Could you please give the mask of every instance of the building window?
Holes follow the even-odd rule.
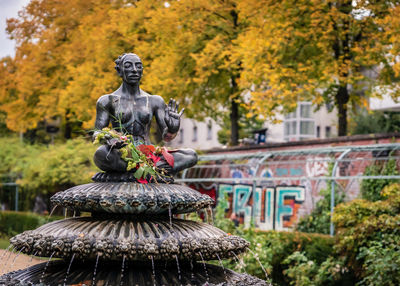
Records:
[[[320,138],[320,126],[317,126],[316,129],[316,137],[319,138]]]
[[[326,126],[325,129],[325,136],[326,138],[330,138],[331,136],[331,127],[330,126]]]
[[[314,135],[315,130],[314,129],[314,122],[310,121],[300,121],[300,134],[303,135]]]
[[[180,144],[184,143],[184,129],[182,129],[184,128],[180,129],[179,136],[179,143],[182,143]]]
[[[212,123],[210,120],[209,123],[207,125],[207,140],[212,140]]]
[[[315,123],[312,117],[312,106],[310,102],[300,102],[296,110],[286,115],[285,114],[284,127],[284,132],[285,140],[289,141],[296,140],[310,139],[315,137]]]
[[[193,136],[192,141],[195,142],[197,141],[197,130],[198,130],[197,126],[194,126],[193,129]]]
[[[311,118],[311,104],[306,104],[302,103],[300,106],[300,117],[303,118]]]

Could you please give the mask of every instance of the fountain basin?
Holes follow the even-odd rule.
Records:
[[[268,284],[264,281],[246,274],[241,274],[215,265],[207,264],[193,263],[193,269],[189,263],[181,264],[178,272],[177,265],[172,263],[155,265],[154,270],[151,265],[139,265],[131,263],[125,263],[123,272],[121,263],[113,264],[107,263],[100,260],[94,277],[94,272],[95,264],[72,262],[70,270],[67,276],[67,270],[69,266],[69,262],[63,261],[50,262],[46,269],[46,263],[42,263],[25,269],[9,273],[0,277],[0,285],[65,285],[95,285],[99,286],[104,285],[198,285],[217,285],[221,286],[226,285],[246,286],[253,285],[266,285]]]
[[[36,253],[37,256],[66,258],[74,255],[81,259],[89,259],[94,260],[99,255],[110,260],[120,260],[124,257],[128,260],[170,260],[178,258],[182,260],[207,260],[231,257],[245,251],[249,244],[246,240],[236,236],[229,235],[219,229],[208,224],[186,220],[174,219],[170,220],[166,217],[144,217],[140,218],[134,217],[125,218],[120,216],[112,219],[99,217],[85,217],[71,218],[52,222],[30,231],[26,231],[14,237],[10,241],[15,248],[27,254]]]
[[[200,193],[188,187],[176,184],[142,184],[130,182],[102,182],[100,183],[92,183],[76,186],[67,190],[55,194],[51,199],[52,204],[61,206],[75,210],[93,212],[121,213],[132,214],[168,214],[169,212],[175,214],[188,213],[209,207],[215,203],[209,196]]]

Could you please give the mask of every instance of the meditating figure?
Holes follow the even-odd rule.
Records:
[[[167,142],[175,138],[180,126],[180,119],[183,113],[184,108],[178,113],[179,104],[172,98],[167,106],[161,97],[157,95],[151,95],[140,89],[140,82],[143,71],[143,66],[140,58],[136,54],[128,53],[117,57],[115,69],[123,81],[120,87],[113,93],[101,96],[97,102],[95,128],[94,138],[104,128],[109,126],[110,121],[113,129],[125,135],[130,135],[136,146],[143,144],[147,145],[151,144],[149,137],[151,121],[154,115],[161,133],[163,140]],[[124,142],[115,138],[108,137],[95,153],[94,158],[94,162],[101,170],[114,173],[127,171],[127,161],[121,158],[121,153],[119,149],[124,146]],[[157,168],[163,169],[172,175],[197,163],[197,155],[195,151],[191,149],[181,149],[170,152],[174,159],[173,167],[162,157],[156,164]]]

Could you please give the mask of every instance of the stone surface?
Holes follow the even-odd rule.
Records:
[[[140,265],[129,263],[124,263],[124,271],[122,271],[122,263],[110,264],[100,259],[96,271],[95,278],[94,273],[95,263],[88,263],[82,264],[74,260],[71,266],[70,273],[66,273],[69,265],[68,261],[50,262],[46,269],[46,263],[39,264],[26,269],[9,273],[0,277],[0,285],[77,285],[186,285],[206,285],[210,286],[217,285],[221,286],[234,285],[238,286],[267,285],[267,283],[257,278],[244,274],[240,274],[225,268],[214,265],[197,263],[193,263],[193,268],[191,268],[190,263],[181,263],[179,273],[176,263],[160,264],[155,264],[154,275],[151,265]]]
[[[248,242],[240,237],[229,235],[219,229],[208,224],[187,220],[173,219],[171,224],[168,218],[159,218],[155,217],[151,219],[147,217],[142,219],[136,217],[126,218],[122,217],[110,219],[98,217],[88,217],[70,218],[49,223],[31,231],[26,231],[12,238],[11,243],[16,249],[28,254],[36,253],[37,256],[66,258],[71,257],[75,254],[76,259],[96,259],[98,254],[107,260],[122,260],[124,256],[128,260],[141,260],[148,261],[152,258],[156,260],[173,260],[177,258],[184,260],[194,259],[199,260],[206,260],[231,257],[245,251],[248,246]]]
[[[76,210],[84,211],[97,212],[137,214],[167,214],[171,211],[172,214],[177,214],[193,212],[210,206],[215,202],[208,196],[202,194],[188,187],[176,184],[145,184],[121,182],[111,183],[113,182],[104,182],[102,183],[92,183],[76,186],[65,191],[56,193],[51,199],[52,204],[57,205]]]

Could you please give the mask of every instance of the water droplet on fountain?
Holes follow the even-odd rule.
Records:
[[[169,208],[169,219],[171,230],[172,228],[172,207],[170,203]]]
[[[177,264],[178,276],[178,278],[180,282],[181,283],[182,279],[180,269],[178,257],[176,254],[175,256]],[[181,285],[183,284],[179,284]]]
[[[21,253],[24,249],[25,248],[23,248],[19,250],[17,254],[14,258],[10,266],[11,270],[13,266],[14,265],[17,258]]]
[[[29,262],[30,263],[32,263],[34,256],[36,256],[37,252],[36,250],[31,256],[31,258]]]
[[[227,282],[228,280],[228,279],[226,271],[221,259],[220,260],[220,255],[219,257],[218,253],[215,253],[218,259],[220,264],[223,269],[224,275]]]
[[[49,259],[46,264],[43,271],[39,281],[41,282],[39,283],[43,283],[43,282],[42,280],[46,272],[48,266],[52,258],[55,253],[54,251],[50,256]]]
[[[96,281],[96,276],[98,264],[100,255],[98,254],[97,254],[95,266],[93,274],[92,285],[94,286]]]
[[[268,274],[266,270],[259,259],[258,255],[249,248],[246,249],[251,252],[259,264],[263,271],[265,275],[267,281],[268,280],[269,280]]]
[[[3,260],[3,259],[8,252],[11,247],[12,247],[14,246],[10,244],[5,250],[2,256],[1,255],[0,261]]]
[[[7,271],[6,268],[7,270],[7,266],[11,256],[15,249],[15,248],[13,245],[10,252],[9,251],[9,255],[8,257],[4,263],[4,268],[3,268],[5,272],[4,273],[8,272]],[[4,256],[5,256],[7,252],[5,252]]]
[[[125,267],[125,255],[123,256],[122,265],[120,279],[120,285],[123,285],[124,269]]]
[[[63,285],[65,286],[67,281],[67,280],[71,267],[73,261],[75,256],[75,252],[72,256],[72,257],[70,261],[69,266],[67,270],[66,275],[64,279],[64,283]]]
[[[151,256],[152,266],[152,271],[153,281],[153,285],[156,286],[156,280],[155,269],[154,260],[153,256]]]
[[[190,260],[191,272],[191,280],[194,280],[194,276],[193,267],[194,269],[193,265],[193,261],[191,260]]]
[[[59,205],[55,205],[52,209],[48,217],[47,218],[46,223],[48,223],[50,218],[51,218],[52,215]]]
[[[207,270],[207,269],[203,256],[201,252],[199,252],[200,258],[201,256],[203,266],[205,271],[206,279],[207,283],[209,283],[209,276]]]
[[[243,263],[236,254],[232,251],[231,253],[233,254],[236,261],[239,265],[241,270],[242,268],[244,272],[244,273],[248,274],[247,273],[245,269],[245,265]]]
[[[208,208],[209,216],[211,219],[211,225],[214,225],[213,212],[212,208],[210,205]]]

